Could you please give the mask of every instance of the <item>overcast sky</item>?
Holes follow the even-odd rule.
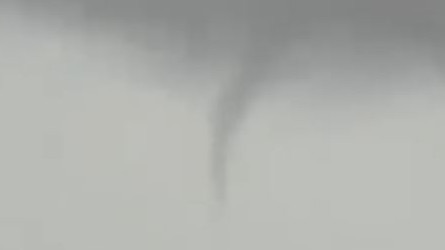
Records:
[[[200,92],[162,87],[177,81],[204,82],[214,81],[216,87],[228,72],[215,70],[202,75],[186,73],[173,67],[171,54],[148,49],[142,53],[124,39],[104,32],[89,33],[70,30],[2,10],[0,26],[0,116],[0,249],[84,250],[159,249],[239,249],[392,250],[443,249],[444,202],[442,196],[445,159],[444,149],[445,99],[440,87],[443,78],[427,57],[414,53],[406,57],[412,61],[404,73],[388,78],[370,77],[375,71],[368,72],[361,78],[354,76],[345,80],[377,81],[394,87],[391,95],[369,95],[366,100],[345,88],[337,95],[327,93],[334,76],[346,74],[331,61],[314,61],[311,71],[298,81],[284,73],[280,86],[256,102],[234,142],[229,161],[231,202],[226,219],[216,228],[210,226],[212,188],[208,179],[211,130],[207,116],[213,92],[203,88]],[[424,88],[403,88],[398,86],[429,86]]]

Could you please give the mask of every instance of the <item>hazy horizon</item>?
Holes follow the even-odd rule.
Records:
[[[0,199],[0,248],[56,250],[141,249],[236,249],[393,250],[441,249],[444,205],[442,176],[445,115],[442,71],[433,59],[430,49],[402,39],[373,44],[354,53],[340,29],[293,46],[268,82],[252,100],[227,150],[229,204],[221,228],[211,228],[213,197],[210,163],[214,125],[208,115],[213,109],[218,92],[232,75],[237,75],[235,61],[223,59],[197,67],[185,61],[186,44],[158,30],[148,39],[146,48],[118,32],[99,28],[87,29],[25,15],[5,8],[0,11],[1,116]]]

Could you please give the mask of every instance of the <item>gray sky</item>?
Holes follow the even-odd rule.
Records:
[[[181,79],[183,83],[209,82],[218,87],[231,72],[227,69],[211,71],[202,75],[181,71],[172,63],[181,50],[181,43],[168,54],[165,47],[143,53],[118,35],[66,29],[49,21],[41,22],[2,11],[0,26],[1,102],[0,203],[0,248],[47,249],[166,249],[218,249],[222,239],[214,239],[208,224],[210,192],[208,161],[212,131],[206,116],[214,93],[204,88],[198,92],[164,87]],[[378,48],[395,53],[386,57],[386,66],[409,60],[397,74],[375,75],[380,70],[369,70],[358,76],[348,74],[347,67],[338,66],[336,57],[352,64],[335,46],[320,39],[306,50],[307,70],[303,77],[296,78],[290,73],[295,60],[292,54],[273,86],[252,107],[229,153],[231,203],[223,231],[229,249],[364,249],[369,250],[442,249],[443,202],[441,198],[444,137],[445,105],[441,86],[443,78],[429,56],[416,49],[407,54],[393,43]],[[350,83],[354,80],[392,87],[384,96],[381,90],[364,98],[356,89],[329,88],[329,83]],[[309,53],[317,48],[327,48],[325,53]]]
[[[280,0],[276,1],[262,0],[187,0],[141,0],[121,1],[47,0],[31,1],[13,1],[29,18],[44,20],[52,26],[82,33],[88,31],[92,35],[100,33],[120,37],[146,55],[149,47],[175,54],[180,53],[176,59],[186,66],[186,72],[191,68],[200,72],[208,72],[208,68],[219,69],[220,63],[225,62],[232,74],[226,81],[218,84],[220,88],[209,113],[213,134],[211,165],[216,200],[223,205],[227,200],[227,169],[228,151],[240,127],[248,115],[253,104],[271,88],[275,88],[282,81],[276,81],[284,61],[288,60],[294,46],[309,45],[295,55],[295,64],[286,66],[293,69],[292,76],[300,78],[315,66],[318,70],[319,63],[328,61],[328,68],[333,77],[342,79],[317,86],[325,95],[360,99],[391,94],[396,89],[421,89],[430,87],[423,83],[413,86],[386,80],[397,74],[404,74],[419,56],[427,56],[439,71],[443,73],[444,57],[444,5],[438,0],[418,1],[320,0],[300,1]],[[174,92],[185,89],[190,92],[201,93],[204,88],[214,87],[213,81],[187,81],[179,79],[172,84],[158,84]],[[161,34],[161,47],[156,48],[156,39]],[[316,56],[316,65],[307,64]],[[302,52],[311,59],[301,57]],[[292,81],[293,85],[303,81]],[[152,84],[145,83],[145,88]]]

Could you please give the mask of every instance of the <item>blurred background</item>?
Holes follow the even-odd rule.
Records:
[[[374,8],[373,22],[382,21],[384,25],[360,31],[367,34],[357,36],[361,43],[352,42],[342,23],[316,30],[310,38],[292,44],[269,82],[256,100],[233,142],[229,158],[231,203],[218,235],[208,222],[211,214],[211,184],[208,180],[211,130],[207,115],[213,104],[218,88],[223,88],[237,66],[239,51],[243,51],[247,38],[263,35],[246,35],[246,29],[235,25],[255,23],[268,5],[251,5],[247,0],[230,22],[216,21],[208,37],[200,30],[190,38],[181,33],[183,23],[163,13],[150,22],[150,31],[142,32],[144,18],[132,12],[137,8],[112,0],[104,13],[93,8],[89,17],[82,16],[82,2],[64,1],[36,2],[1,1],[0,16],[0,249],[92,249],[263,249],[368,250],[443,249],[444,217],[443,183],[445,106],[442,71],[438,62],[440,34],[402,31],[395,25],[390,28],[392,12],[378,4],[370,6],[359,0],[368,10]],[[242,11],[251,11],[253,6],[262,6],[248,22],[241,21]],[[176,10],[189,11],[205,2],[188,2],[185,9],[176,8],[179,2],[169,1]],[[397,20],[410,28],[407,8]],[[201,41],[194,55],[188,39]],[[210,1],[213,10],[205,13],[215,15],[219,2]],[[128,26],[120,19],[142,18]],[[382,19],[374,15],[388,11]],[[129,14],[116,16],[112,10]],[[413,10],[421,8],[410,1]],[[267,48],[274,50],[273,39]],[[103,2],[92,0],[103,8]]]

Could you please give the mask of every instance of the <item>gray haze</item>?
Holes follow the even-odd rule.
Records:
[[[346,41],[350,47],[343,51],[348,56],[352,56],[349,74],[353,74],[361,67],[372,67],[375,62],[388,59],[385,51],[390,43],[399,46],[415,44],[414,48],[424,50],[441,60],[443,33],[442,3],[438,1],[350,1],[346,0],[328,1],[324,0],[300,1],[230,0],[226,1],[210,0],[199,0],[179,1],[175,0],[129,1],[65,1],[22,1],[24,9],[40,13],[40,16],[55,16],[57,20],[64,19],[71,24],[85,23],[106,30],[132,34],[134,41],[150,35],[150,29],[160,28],[185,39],[187,46],[188,64],[196,60],[221,60],[221,54],[228,51],[237,51],[230,57],[238,72],[222,91],[217,101],[214,119],[215,128],[214,159],[214,176],[220,199],[224,199],[222,194],[227,188],[222,185],[226,183],[224,162],[229,139],[244,115],[244,111],[259,92],[260,86],[267,82],[264,78],[275,71],[278,60],[285,58],[294,44],[304,40],[314,40],[319,34],[328,33],[340,27],[348,37]],[[362,88],[361,84],[347,84],[346,88]],[[298,75],[302,62],[298,61],[295,67]],[[330,36],[322,35],[322,39],[332,40]],[[385,92],[386,86],[382,86],[378,92]],[[141,39],[143,48],[145,39]],[[375,61],[369,64],[363,61]],[[411,45],[406,49],[414,49]]]
[[[81,155],[64,156],[64,164],[75,165],[77,160],[85,158],[111,167],[111,177],[102,183],[100,174],[85,167],[69,173],[78,181],[86,181],[85,194],[90,188],[96,194],[82,198],[73,188],[77,182],[64,184],[74,197],[65,203],[83,203],[80,213],[95,214],[94,225],[107,224],[110,217],[88,210],[87,203],[95,204],[93,209],[108,207],[95,200],[114,187],[121,176],[120,161],[103,163],[100,159],[126,150],[120,140],[126,140],[100,127],[110,127],[110,131],[119,132],[120,116],[126,117],[126,112],[143,113],[138,98],[152,100],[151,106],[166,105],[165,109],[151,111],[150,115],[160,112],[169,115],[170,98],[152,97],[161,89],[167,89],[173,97],[186,101],[170,110],[172,116],[186,117],[190,115],[201,124],[205,124],[201,114],[210,110],[183,111],[179,106],[194,103],[190,108],[211,106],[209,140],[210,150],[202,150],[202,154],[209,154],[211,180],[219,206],[226,206],[231,217],[243,220],[242,216],[230,209],[252,209],[243,222],[251,231],[257,222],[267,224],[266,220],[273,218],[266,210],[273,207],[266,200],[252,198],[262,209],[246,204],[238,197],[228,206],[228,191],[237,189],[236,180],[229,179],[246,166],[269,168],[273,166],[286,172],[285,165],[294,168],[333,166],[338,170],[324,169],[341,180],[341,173],[354,172],[353,166],[374,167],[379,164],[396,169],[389,171],[393,175],[412,164],[399,159],[416,151],[416,137],[407,143],[415,149],[405,147],[391,136],[409,136],[411,132],[426,129],[417,124],[404,134],[398,134],[405,121],[410,124],[417,119],[424,119],[439,135],[441,130],[431,124],[442,122],[440,112],[433,109],[444,105],[433,93],[442,91],[443,30],[442,3],[433,1],[303,1],[217,0],[115,1],[35,1],[5,1],[5,5],[12,8],[2,12],[5,21],[1,31],[9,38],[3,41],[3,79],[12,96],[25,94],[24,98],[9,101],[16,106],[29,97],[37,103],[56,100],[42,109],[49,109],[62,116],[60,123],[70,126],[64,113],[53,108],[59,101],[80,114],[78,120],[92,120],[98,126],[81,123],[81,129],[94,129],[89,136],[114,148],[97,152],[92,148],[82,146],[87,135],[80,136],[68,129],[73,150]],[[331,183],[341,193],[339,198],[325,187],[318,189],[309,184],[303,188],[315,188],[316,197],[324,197],[322,207],[307,218],[315,219],[311,233],[298,232],[311,237],[298,243],[318,249],[348,247],[352,249],[361,243],[369,248],[406,249],[408,235],[420,233],[415,227],[421,225],[440,226],[429,217],[424,221],[415,216],[413,224],[404,231],[409,201],[403,199],[409,176],[405,179],[385,180],[383,189],[394,195],[372,203],[360,198],[346,187],[323,179],[317,183]],[[68,248],[85,248],[82,242],[90,242],[89,248],[128,248],[128,243],[134,241],[134,248],[141,248],[146,221],[131,220],[141,230],[116,244],[105,243],[107,236],[124,234],[123,228],[101,234],[95,239],[93,230],[81,233],[81,224],[89,221],[70,219],[70,211],[56,206],[68,206],[62,201],[52,208],[58,218],[51,222],[53,227],[74,226],[61,233],[58,240]],[[309,133],[309,138],[299,131],[294,142],[308,156],[289,149],[289,153],[302,157],[285,163],[276,151],[287,139],[281,139],[266,150],[254,143],[269,144],[261,135],[269,132],[263,124],[269,120],[287,122],[287,116],[304,125],[293,125]],[[274,197],[254,181],[257,191],[249,194],[267,197],[278,202],[278,210],[291,205],[294,188],[278,185],[279,180],[273,180],[282,196]],[[263,131],[254,142],[240,145],[252,147],[251,163],[241,164],[237,155],[247,151],[234,142],[246,136],[245,127]],[[135,214],[141,214],[146,205],[133,201],[125,206],[126,194],[118,193],[120,204],[111,195],[105,197],[107,205],[114,206],[110,214],[119,214],[119,208],[126,211],[137,205]],[[124,183],[131,186],[132,178],[140,174],[137,185],[124,189],[144,200],[143,167],[136,164]],[[287,108],[257,112],[256,104],[273,103],[277,100],[290,104]],[[390,144],[403,149],[397,159],[380,149],[386,140],[381,134],[389,137]],[[49,136],[52,147],[45,147],[45,155],[61,155],[58,136]],[[241,249],[266,247],[251,242],[264,233],[249,232],[253,240],[239,239]],[[358,216],[345,219],[344,204],[358,207]],[[134,150],[149,153],[160,149],[135,140],[143,146],[134,146]],[[369,154],[372,150],[380,152],[380,157],[396,163],[373,161]],[[417,245],[429,241],[437,242],[439,236],[423,234]],[[371,163],[364,163],[357,157],[348,158],[349,151],[371,158]],[[379,210],[371,216],[379,222],[366,219],[365,206]],[[348,242],[346,235],[353,232],[356,226],[362,230],[354,236],[358,243]],[[270,125],[271,133],[281,137],[280,126],[275,122]],[[41,96],[26,96],[28,88],[43,92]],[[392,203],[391,211],[384,210],[377,202]],[[153,116],[167,123],[182,123],[177,120]],[[403,230],[394,239],[386,240],[392,231]],[[363,203],[350,205],[349,194]],[[335,224],[343,224],[344,231],[335,233]],[[284,234],[270,240],[269,250]],[[288,238],[283,248],[295,249]],[[228,174],[228,166],[238,166],[232,174]],[[377,142],[367,137],[367,133],[376,134]],[[283,215],[278,217],[284,227],[288,226]],[[384,175],[385,170],[369,173],[375,176]],[[34,213],[51,214],[42,207]],[[120,105],[127,105],[127,99],[134,99],[124,111]],[[83,238],[77,242],[71,235],[80,234]],[[177,247],[159,241],[169,250]],[[430,143],[442,144],[428,137],[426,145]],[[182,138],[179,129],[171,137]],[[382,105],[395,105],[394,109],[385,109]],[[29,58],[49,60],[46,64]],[[186,150],[186,145],[169,153]],[[29,83],[43,77],[36,86]],[[312,223],[305,217],[297,222]],[[308,175],[317,178],[317,169]],[[51,121],[40,126],[56,126]],[[319,230],[321,235],[319,240],[313,238]],[[12,205],[5,213],[14,214]],[[268,150],[272,151],[272,160],[267,158]],[[161,147],[166,155],[170,146]],[[32,206],[32,201],[24,200],[25,205]],[[423,212],[428,205],[422,205],[418,209]],[[95,117],[105,116],[106,123]],[[379,232],[389,222],[389,229]],[[260,172],[260,178],[268,178],[266,174]],[[184,169],[190,165],[178,162]],[[281,117],[273,112],[286,112]],[[165,125],[158,123],[158,132]],[[351,184],[358,184],[351,176]],[[52,180],[57,187],[60,180]],[[325,210],[332,205],[333,212]],[[367,238],[367,232],[376,236]],[[161,159],[168,162],[169,155]],[[425,148],[419,155],[427,154]],[[428,200],[421,204],[435,203]],[[397,210],[403,210],[398,218]]]
[[[186,46],[185,64],[214,62],[220,60],[228,60],[234,67],[235,75],[222,86],[211,117],[214,128],[214,139],[212,167],[217,199],[224,203],[227,190],[226,169],[225,165],[231,138],[253,102],[267,83],[273,82],[266,78],[275,74],[281,61],[286,58],[295,45],[321,42],[329,57],[335,57],[338,64],[347,69],[346,75],[360,75],[362,70],[375,72],[355,82],[339,82],[331,89],[353,89],[354,93],[367,96],[370,92],[383,94],[393,87],[383,86],[373,86],[371,90],[366,77],[374,77],[377,71],[396,71],[400,64],[408,63],[404,57],[400,58],[400,51],[419,50],[433,57],[438,66],[442,66],[444,33],[443,2],[435,0],[419,1],[409,0],[405,1],[395,0],[376,1],[364,0],[313,0],[303,1],[281,0],[276,1],[260,0],[133,0],[127,1],[111,0],[67,1],[69,0],[32,1],[19,1],[24,9],[41,17],[53,17],[55,22],[62,20],[70,25],[92,26],[100,30],[109,30],[129,36],[128,40],[136,40],[142,50],[151,29],[161,29],[172,35],[170,39],[183,39]],[[292,74],[298,77],[307,62],[297,59]],[[339,38],[338,30],[343,44],[329,45]],[[316,45],[312,56],[320,54]],[[391,61],[385,68],[377,65]],[[337,56],[337,50],[341,50],[342,54]],[[394,56],[393,50],[400,50]]]

